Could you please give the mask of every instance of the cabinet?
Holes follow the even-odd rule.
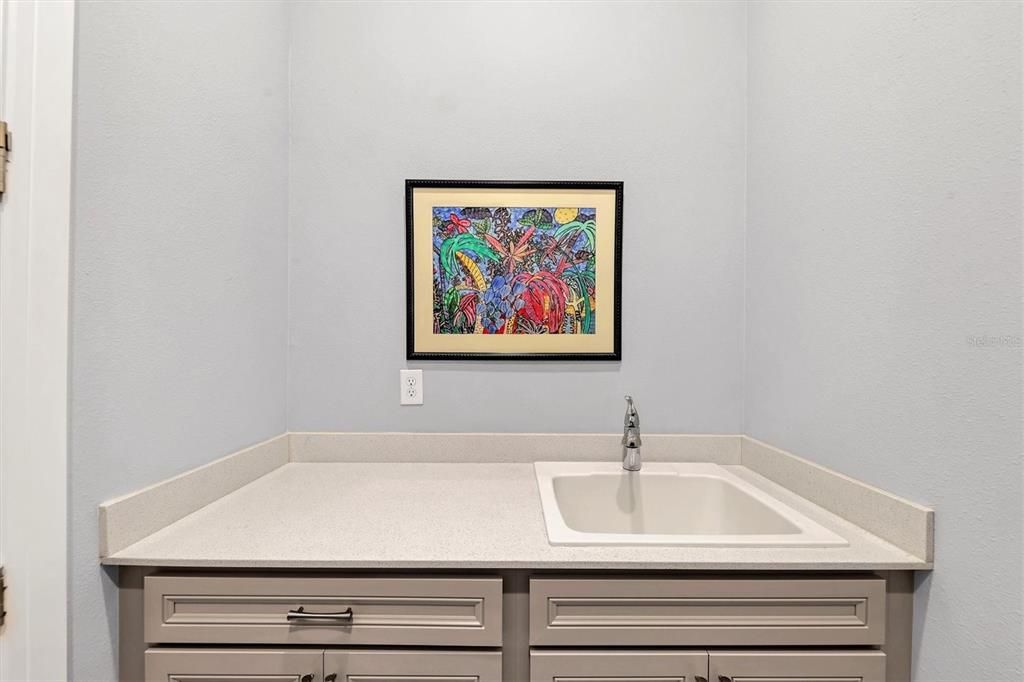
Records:
[[[718,682],[886,682],[885,654],[875,651],[840,651],[711,651],[709,658],[709,679]]]
[[[731,646],[856,646],[879,645],[885,641],[886,588],[884,579],[873,577],[709,577],[691,578],[629,577],[595,578],[574,576],[567,578],[530,578],[530,643],[535,646]]]
[[[357,573],[318,571],[140,571],[125,571],[133,583],[121,588],[121,681],[126,682],[418,682],[872,682],[909,682],[911,604],[909,575],[853,573],[743,574],[648,573],[483,571],[454,574],[440,571]]]
[[[589,682],[603,681],[628,682],[706,682],[708,666],[708,655],[706,651],[651,651],[647,652],[626,650],[596,651],[535,651],[530,654],[530,682],[570,682],[574,680]]]
[[[596,680],[620,682],[709,682],[855,682],[885,682],[885,656],[881,652],[837,650],[791,651],[751,650],[735,651],[643,651],[625,650],[589,651],[555,651],[535,650],[531,652],[531,682],[592,682]]]
[[[323,682],[323,651],[314,651],[273,649],[249,650],[201,649],[153,649],[145,652],[146,682]]]
[[[495,652],[396,651],[363,651],[327,650],[324,655],[324,672],[326,676],[337,675],[336,682],[433,682],[497,682],[501,680],[501,653]]]
[[[146,576],[144,598],[146,642],[183,644],[247,644],[347,646],[383,645],[390,646],[502,646],[502,578],[493,576],[428,577],[406,576],[335,576],[292,574],[270,575],[242,575],[168,574]]]
[[[146,652],[146,682],[364,682],[369,679],[378,682],[495,682],[501,679],[501,654],[497,652],[467,652],[392,650],[312,650],[262,649],[152,649]]]

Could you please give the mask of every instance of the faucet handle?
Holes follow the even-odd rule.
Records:
[[[624,395],[627,405],[624,421],[624,428],[638,428],[640,422],[638,413],[635,407],[633,399],[631,395]]]

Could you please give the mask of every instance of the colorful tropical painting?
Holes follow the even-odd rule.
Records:
[[[594,334],[596,309],[595,290],[596,209],[583,207],[473,207],[433,206],[432,211],[433,269],[433,330],[435,334]]]

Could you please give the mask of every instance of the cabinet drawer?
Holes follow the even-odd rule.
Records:
[[[261,576],[154,575],[145,577],[144,598],[144,630],[147,643],[270,644],[478,646],[500,646],[502,639],[502,581],[500,577],[453,578]],[[289,611],[310,614],[338,614],[337,618],[316,619],[303,617],[289,619]]]
[[[458,652],[440,651],[335,651],[329,650],[324,653],[324,675],[327,680],[334,674],[336,682],[501,682],[501,652],[462,651]]]
[[[583,682],[605,681],[616,682],[693,682],[707,679],[708,655],[706,651],[652,651],[646,652],[634,650],[610,651],[591,650],[587,651],[555,651],[533,650],[530,655],[530,682],[568,682],[572,680]]]
[[[145,654],[145,682],[323,682],[322,669],[322,652],[317,650],[228,650],[227,649],[150,649]]]
[[[530,644],[542,646],[816,646],[879,645],[885,641],[885,581],[875,577],[855,578],[794,578],[590,579],[533,578],[530,582]]]
[[[886,665],[884,653],[876,651],[857,652],[853,651],[771,651],[712,651],[709,660],[710,674],[708,679],[735,682],[886,682]]]

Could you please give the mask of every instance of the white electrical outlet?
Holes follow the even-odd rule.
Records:
[[[400,373],[401,386],[400,405],[423,405],[423,374],[422,370],[416,370],[402,369]]]

